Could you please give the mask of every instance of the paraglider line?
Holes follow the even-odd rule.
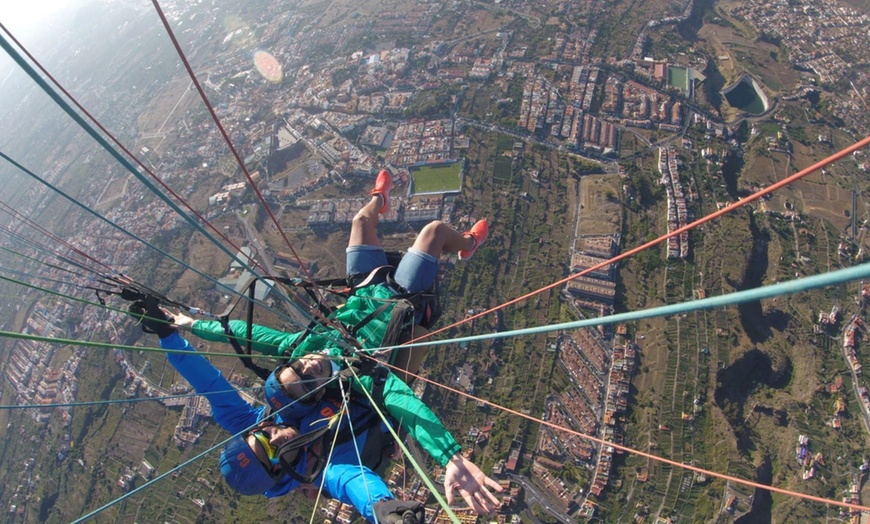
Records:
[[[635,248],[631,249],[604,262],[598,264],[531,292],[474,315],[467,317],[462,320],[430,332],[411,341],[416,342],[430,337],[435,334],[444,332],[450,329],[473,321],[479,318],[520,302],[543,292],[557,287],[578,278],[632,256],[646,249],[733,211],[800,179],[870,144],[870,135],[863,139],[796,173],[764,189],[693,222]]]

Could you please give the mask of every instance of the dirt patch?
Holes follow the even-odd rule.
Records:
[[[852,181],[848,176],[839,174],[836,169],[816,171],[774,192],[764,203],[764,207],[767,211],[782,213],[795,211],[826,220],[842,231],[850,222],[852,202]],[[813,162],[815,148],[792,142],[794,154],[765,151],[746,156],[746,163],[740,174],[740,187],[753,192],[760,188],[765,187],[781,181]],[[859,207],[858,212],[862,212],[864,207]]]
[[[828,221],[841,230],[845,228],[849,221],[847,214],[850,214],[852,190],[847,190],[830,181],[826,183],[821,183],[810,180],[802,180],[793,184],[795,191],[800,194],[804,213],[821,218]]]
[[[767,91],[775,93],[790,90],[796,85],[800,74],[787,64],[778,61],[780,51],[777,46],[756,39],[754,29],[748,27],[741,31],[735,28],[712,24],[705,24],[698,33],[699,37],[707,42],[713,56],[717,58],[717,66],[728,84],[736,80],[742,73],[747,72],[760,79]],[[751,36],[744,36],[744,31]]]
[[[579,235],[596,234],[608,234],[619,233],[621,229],[622,206],[619,199],[622,192],[622,180],[620,175],[587,175],[582,178],[580,188],[580,218],[578,230]]]
[[[791,174],[789,157],[786,154],[770,152],[763,155],[755,155],[748,160],[741,174],[744,184],[753,184],[768,185],[782,180]]]
[[[110,447],[109,456],[115,456],[125,463],[137,464],[144,458],[145,452],[149,447],[155,432],[165,414],[165,408],[156,403],[139,403],[129,409],[124,418],[123,416],[113,439],[114,443],[123,443],[123,445],[117,445]]]
[[[141,114],[138,121],[138,129],[142,130],[133,151],[145,146],[153,150],[160,156],[176,145],[172,140],[166,141],[170,133],[174,135],[175,130],[166,124],[174,125],[182,115],[188,114],[191,109],[202,103],[192,85],[190,79],[185,75],[176,77],[169,81],[165,88],[161,90],[159,95],[152,98],[148,106]]]

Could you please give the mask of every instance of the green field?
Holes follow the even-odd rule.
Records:
[[[412,168],[411,173],[413,181],[413,189],[412,194],[447,192],[458,192],[461,188],[461,182],[462,162],[455,162],[448,164],[443,164],[435,166],[425,166],[417,168]]]
[[[685,67],[670,66],[668,69],[668,85],[672,86],[679,89],[685,93],[688,89],[687,83],[688,81],[688,72]]]

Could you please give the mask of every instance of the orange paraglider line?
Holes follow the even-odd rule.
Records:
[[[614,263],[623,260],[659,243],[701,225],[711,221],[775,191],[870,144],[870,136],[863,139],[792,175],[768,187],[682,227],[598,264],[531,292],[469,317],[416,338],[407,343],[413,343],[426,339],[437,333],[441,333],[522,301]]]
[[[400,371],[410,377],[421,380],[447,391],[457,394],[473,401],[481,403],[535,423],[539,424],[606,446],[631,454],[672,466],[751,487],[789,496],[820,503],[833,505],[858,511],[870,511],[870,506],[865,506],[838,501],[767,485],[679,462],[612,442],[548,422],[467,393],[386,363],[379,362],[396,372]]]

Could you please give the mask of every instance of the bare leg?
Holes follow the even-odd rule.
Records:
[[[379,217],[379,210],[382,205],[382,197],[378,195],[373,195],[370,201],[362,208],[358,212],[354,217],[352,221],[352,226],[349,238],[348,246],[364,245],[378,247],[382,246],[377,234],[377,228]]]
[[[450,226],[440,221],[433,221],[426,225],[418,235],[412,247],[417,250],[424,252],[436,258],[440,257],[442,253],[455,253],[461,250],[470,250],[474,245],[474,239],[466,233],[461,233]]]

